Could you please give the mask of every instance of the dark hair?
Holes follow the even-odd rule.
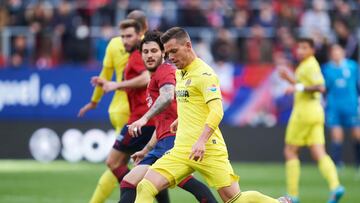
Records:
[[[140,23],[141,27],[142,32],[143,31],[147,29],[147,18],[144,12],[140,10],[134,10],[130,12],[127,16],[128,19],[132,19],[135,20]]]
[[[190,39],[190,38],[188,34],[184,28],[178,27],[172,27],[164,33],[161,37],[161,42],[164,44],[168,42],[169,40],[174,39],[179,40]]]
[[[314,40],[310,38],[300,38],[296,41],[299,43],[306,43],[312,48],[314,48],[315,44],[314,46]]]
[[[120,25],[120,29],[126,29],[132,27],[134,28],[136,33],[139,33],[141,31],[141,27],[140,23],[135,20],[131,19],[128,19],[121,21]]]
[[[163,33],[159,31],[155,30],[152,31],[148,31],[146,32],[144,37],[141,42],[139,48],[140,52],[142,51],[143,45],[144,44],[148,42],[154,42],[158,44],[162,52],[164,49],[164,48],[163,44],[160,39],[160,38]]]

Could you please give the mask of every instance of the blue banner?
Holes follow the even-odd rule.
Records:
[[[42,120],[47,119],[77,119],[77,113],[81,107],[90,101],[92,95],[93,89],[90,83],[91,77],[99,74],[99,70],[88,70],[77,67],[75,68],[62,68],[51,70],[33,70],[29,69],[19,70],[13,70],[9,69],[0,71],[0,119],[38,119]],[[83,119],[98,120],[108,119],[107,109],[112,97],[112,93],[104,96],[97,109],[91,111],[87,113]]]

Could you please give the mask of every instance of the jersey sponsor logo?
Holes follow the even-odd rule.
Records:
[[[189,91],[187,90],[176,90],[176,96],[177,102],[189,102],[188,98],[190,97]]]
[[[218,144],[217,143],[215,139],[212,139],[212,143],[214,144]]]
[[[214,84],[211,85],[211,86],[207,88],[208,91],[215,92],[217,91],[217,86]]]
[[[176,90],[176,97],[190,97],[189,94],[188,90]]]

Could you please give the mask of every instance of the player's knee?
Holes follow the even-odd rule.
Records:
[[[142,181],[137,179],[136,179],[132,173],[131,175],[131,171],[125,175],[122,181],[129,183],[136,186],[137,184],[138,186],[139,181]]]
[[[296,153],[291,149],[289,147],[285,147],[283,152],[286,160],[288,160],[293,159],[297,157]]]
[[[317,148],[312,148],[311,151],[312,158],[316,161],[318,161],[322,159],[323,157],[327,156],[327,154],[324,147],[315,147]]]
[[[111,158],[109,158],[106,160],[106,164],[107,166],[110,170],[114,170],[119,167],[120,163],[115,160]]]

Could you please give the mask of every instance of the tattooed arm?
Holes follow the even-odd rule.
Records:
[[[158,97],[154,103],[146,113],[138,120],[128,126],[129,134],[132,136],[137,136],[142,133],[141,132],[141,127],[145,125],[151,118],[160,113],[171,103],[174,98],[174,96],[175,86],[171,84],[165,84],[165,85],[161,87],[159,91],[160,93],[159,97]]]
[[[165,85],[161,87],[159,91],[160,93],[159,97],[156,100],[149,110],[145,113],[143,117],[144,117],[148,120],[149,120],[154,116],[158,114],[164,110],[172,101],[174,98],[174,92],[175,88],[174,85],[170,84],[165,84]]]

